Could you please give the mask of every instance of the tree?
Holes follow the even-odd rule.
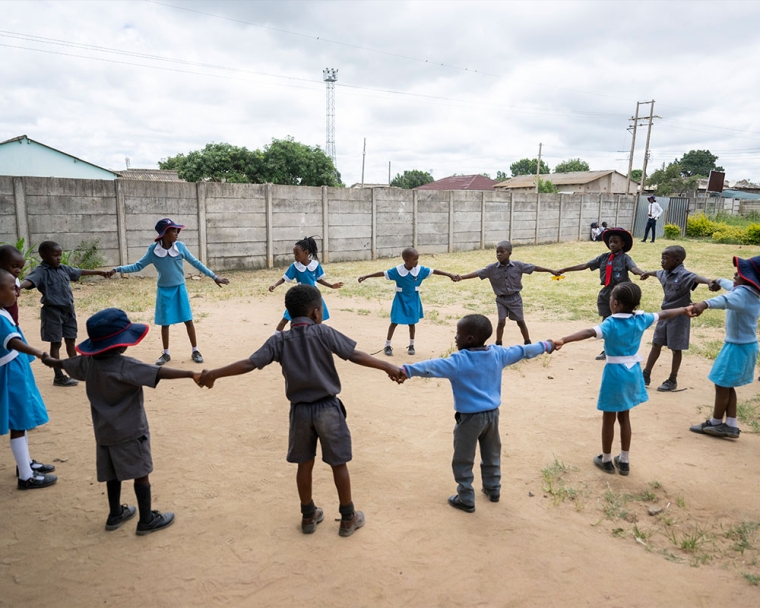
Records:
[[[506,181],[507,180],[511,178],[506,174],[507,173],[501,171],[497,171],[496,174],[496,179],[500,182]]]
[[[562,162],[555,166],[554,173],[564,173],[584,171],[589,171],[589,164],[579,158],[573,158],[566,161]]]
[[[165,170],[170,169],[177,170],[180,178],[190,182],[207,181],[241,183],[256,181],[251,174],[256,174],[260,160],[260,153],[248,151],[245,147],[240,148],[226,143],[210,143],[205,146],[203,150],[192,151],[185,155],[181,153],[175,156],[159,161],[159,168]]]
[[[262,178],[259,183],[267,182],[277,184],[312,186],[342,186],[340,175],[334,166],[332,160],[317,146],[309,146],[295,141],[289,137],[281,140],[273,139],[271,144],[265,146],[262,156]]]
[[[520,175],[536,175],[538,162],[536,158],[532,159],[524,158],[510,165],[510,169],[513,177]],[[542,160],[540,174],[549,174],[550,170],[549,166]]]
[[[698,182],[698,176],[689,177],[685,177],[683,167],[677,159],[671,163],[653,172],[647,181],[647,185],[656,187],[655,191],[657,195],[666,196],[677,195],[696,190]]]
[[[404,189],[412,189],[431,182],[435,181],[432,175],[426,171],[418,170],[411,170],[409,171],[404,171],[403,175],[401,174],[396,174],[390,185]]]
[[[642,174],[642,170],[640,169],[635,169],[631,171],[631,178],[633,181],[640,182],[641,180]]]
[[[724,171],[724,169],[715,165],[718,156],[714,155],[708,150],[691,150],[683,155],[679,162],[681,167],[682,177],[689,177],[697,176],[704,177],[708,177],[711,170]]]
[[[538,185],[538,193],[558,193],[558,189],[554,183],[548,180],[544,180],[539,178]]]

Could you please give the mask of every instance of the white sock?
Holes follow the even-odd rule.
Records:
[[[605,454],[604,452],[602,455],[602,462],[610,462],[612,461],[612,457],[611,453]]]
[[[385,347],[387,347],[391,346],[391,340],[386,340]]]
[[[26,431],[24,431],[24,439],[27,445],[27,451],[29,454],[28,445],[28,432]],[[30,466],[33,461],[31,458],[31,456],[29,456],[29,458]]]
[[[34,474],[30,466],[31,460],[29,456],[28,446],[25,437],[20,437],[10,440],[11,449],[15,460],[19,470],[19,479],[25,481],[31,478]]]
[[[415,342],[415,340],[414,339],[410,339],[409,344],[409,346],[413,347]]]
[[[198,352],[199,350],[197,346],[193,346],[192,348],[192,352]]]
[[[274,335],[276,335],[283,332],[282,331],[282,330],[275,329]]]
[[[734,418],[726,417],[726,424],[729,426],[734,428],[738,428],[738,425],[737,418]]]
[[[163,353],[167,355],[170,355],[170,350],[168,348],[163,350]]]
[[[712,426],[716,426],[722,423],[722,421],[721,419],[717,419],[713,417],[712,417],[710,421],[710,423]]]
[[[619,457],[619,462],[624,463],[629,463],[629,451],[623,451],[621,450]]]

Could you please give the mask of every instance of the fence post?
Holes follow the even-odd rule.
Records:
[[[580,194],[579,208],[578,229],[578,233],[577,240],[580,241],[582,240],[583,212],[584,202],[584,195]]]
[[[266,244],[267,268],[273,268],[274,265],[273,260],[273,201],[272,184],[268,182],[265,186],[265,192],[266,226]]]
[[[322,220],[323,224],[322,237],[322,258],[325,263],[329,263],[329,211],[328,190],[328,186],[322,186]]]
[[[17,240],[23,238],[26,248],[31,247],[28,223],[28,218],[25,197],[25,191],[23,177],[13,177],[13,185],[15,213]]]
[[[485,217],[486,214],[485,209],[485,191],[481,191],[481,223],[480,246],[480,250],[485,249],[485,228],[486,224]]]
[[[201,262],[207,266],[209,265],[208,258],[206,215],[206,184],[203,182],[197,182],[197,212],[198,228],[199,250],[199,258]]]
[[[561,243],[562,228],[563,212],[563,195],[561,192],[559,195],[559,205],[558,224],[558,228],[557,243]]]
[[[603,196],[600,192],[599,196],[598,209],[598,217],[597,221],[598,225],[601,225],[602,209],[602,196]]]
[[[454,242],[453,244],[454,236],[454,191],[450,190],[449,193],[449,207],[448,212],[449,216],[448,237],[448,252],[451,253],[454,251]]]
[[[615,221],[613,226],[616,227],[618,226],[618,222],[620,201],[620,194],[616,195],[615,217]]]
[[[534,240],[534,244],[538,244],[538,237],[540,214],[540,193],[536,193],[536,212],[535,219]]]
[[[124,194],[125,181],[117,179],[114,180],[117,223],[117,233],[119,256],[119,266],[129,264],[128,253],[126,218],[125,193]]]
[[[508,240],[511,242],[513,238],[513,234],[514,200],[514,193],[510,191],[510,200],[509,223]]]
[[[413,242],[412,247],[416,249],[418,245],[418,193],[416,190],[412,190],[413,198]]]
[[[372,198],[371,227],[371,260],[377,260],[377,205],[376,201],[375,188],[372,188]]]

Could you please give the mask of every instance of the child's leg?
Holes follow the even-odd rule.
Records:
[[[347,464],[341,464],[343,465],[332,466],[334,481],[338,493],[340,506],[343,507],[352,506],[352,500],[350,479],[350,475],[348,469]]]
[[[468,507],[474,507],[473,468],[476,448],[481,430],[479,414],[466,414],[456,413],[456,424],[454,431],[454,453],[452,461],[452,468],[455,479],[458,484],[457,492],[461,502]]]
[[[50,342],[50,354],[52,358],[59,359],[60,357],[60,353],[62,342]]]
[[[197,344],[196,333],[194,325],[194,322],[191,320],[185,322],[185,324],[189,340],[193,349],[197,348]],[[167,342],[168,340],[168,334],[167,336]]]
[[[65,338],[65,342],[66,350],[68,357],[76,357],[77,353],[75,345],[75,339]]]
[[[722,422],[725,414],[727,414],[731,401],[733,392],[733,417],[736,417],[736,394],[734,389],[732,388],[715,385],[715,399],[713,417],[713,421],[717,421]]]
[[[18,479],[25,481],[31,478],[34,474],[31,465],[31,459],[29,455],[28,445],[24,431],[14,430],[10,430],[10,445],[18,470]]]
[[[631,440],[632,432],[629,414],[630,410],[617,412],[617,418],[620,428],[621,450],[626,453],[629,452]]]
[[[151,487],[149,479],[149,475],[145,475],[145,476],[134,480],[134,489],[137,500],[139,512],[139,519],[141,523],[147,524],[151,522],[153,518],[152,511],[152,506]]]
[[[654,366],[660,356],[662,347],[661,345],[653,344],[649,355],[646,364],[644,371],[645,372],[645,376],[650,373]]]
[[[296,477],[298,492],[302,507],[310,505],[312,501],[312,473],[315,460],[313,459],[304,463],[298,463],[297,475]]]
[[[496,339],[496,344],[501,345],[503,340],[503,336],[506,322],[506,318],[499,319],[497,324]]]
[[[284,329],[287,325],[288,321],[288,319],[283,317],[278,324],[276,328],[276,331],[280,332],[284,330]]]
[[[526,344],[530,344],[530,338],[527,326],[524,320],[518,320],[516,322],[521,332],[523,339]]]
[[[121,493],[121,481],[117,480],[110,480],[106,482],[109,507],[109,517],[120,517],[122,513],[121,503],[120,499]]]
[[[498,424],[499,418],[499,410],[498,409],[482,414],[489,417],[489,422],[479,437],[479,442],[481,458],[481,476],[483,485],[483,489],[493,501],[499,497],[501,485],[500,481],[501,477],[500,463],[501,451],[501,442]]]
[[[613,444],[615,429],[615,421],[617,417],[617,412],[603,412],[602,437],[602,450],[603,460],[606,462],[611,460],[612,444]]]
[[[413,342],[415,338],[416,330],[416,325],[412,324],[414,325],[409,325],[409,331],[410,343],[414,343]]]
[[[682,350],[674,350],[672,353],[671,376],[670,374],[671,380],[676,378],[680,368],[682,360]]]
[[[170,326],[166,325],[161,327],[161,335],[163,350],[165,351],[169,351],[169,334]]]
[[[389,344],[392,339],[393,336],[396,328],[398,324],[396,323],[391,323],[388,330],[387,335],[387,343]]]

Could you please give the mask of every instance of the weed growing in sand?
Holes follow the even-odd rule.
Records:
[[[563,461],[559,460],[555,457],[552,463],[542,469],[543,482],[542,489],[551,496],[555,505],[569,499],[575,501],[580,495],[577,489],[567,485],[564,476],[568,473],[570,469]]]
[[[447,350],[440,354],[439,353],[439,358],[446,358],[456,351],[456,345],[452,344]]]
[[[753,543],[755,539],[756,533],[760,524],[754,522],[744,521],[742,523],[730,526],[728,530],[725,534],[728,539],[735,541],[731,548],[739,552],[743,555],[746,551],[754,548]]]
[[[357,312],[358,315],[362,316],[366,316],[371,314],[371,311],[367,309],[358,309]]]
[[[756,586],[760,585],[760,576],[751,574],[750,573],[742,572],[742,575],[751,585]]]
[[[637,494],[632,495],[632,498],[637,501],[644,502],[653,502],[657,500],[657,496],[651,489],[647,488],[647,489],[643,490]]]
[[[626,507],[629,501],[629,495],[619,492],[615,492],[609,485],[604,495],[603,511],[606,518],[611,520],[620,519],[625,519],[630,516],[630,512]]]
[[[676,530],[671,530],[670,533],[669,538],[674,545],[689,553],[694,553],[702,544],[708,540],[707,534],[697,522],[692,530],[688,531],[683,531],[679,538]]]
[[[679,495],[676,499],[676,504],[679,508],[683,509],[686,507],[686,503],[684,497]]]
[[[645,542],[652,536],[653,532],[640,529],[636,524],[634,524],[632,530],[635,538],[639,539]]]
[[[742,423],[748,427],[755,433],[760,433],[760,394],[747,401],[737,404],[737,417]]]

